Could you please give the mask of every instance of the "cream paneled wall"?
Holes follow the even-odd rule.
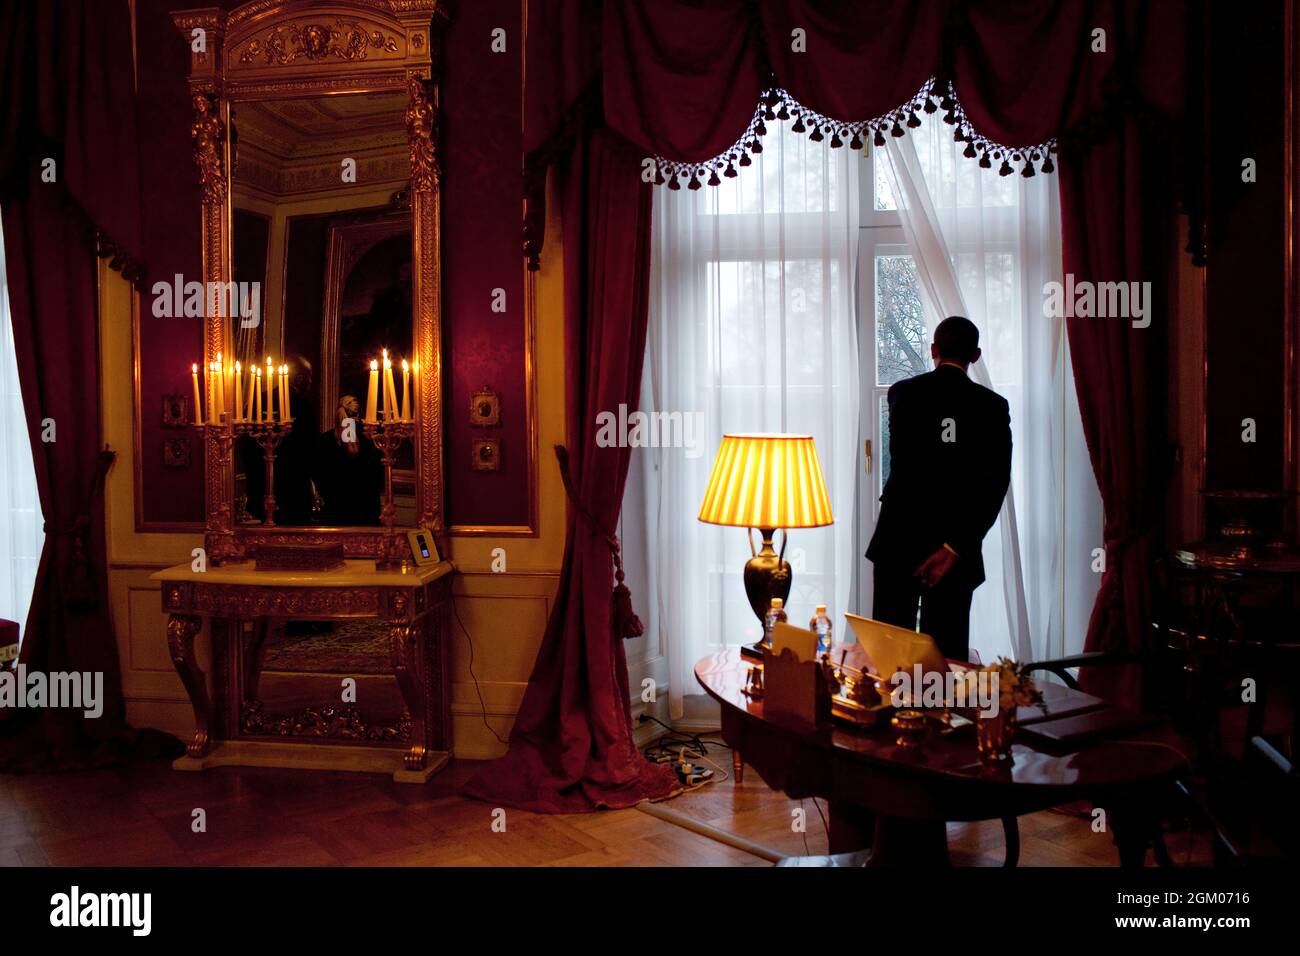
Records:
[[[451,557],[460,572],[453,588],[460,622],[473,638],[473,681],[470,647],[454,616],[452,622],[452,688],[455,754],[464,758],[488,758],[505,751],[489,727],[505,740],[521,699],[554,597],[563,553],[566,506],[551,447],[564,440],[564,386],[562,253],[558,220],[547,225],[547,248],[542,270],[535,274],[537,400],[539,420],[539,534],[535,537],[460,537],[453,539]],[[169,660],[159,587],[148,578],[155,570],[191,560],[191,550],[201,545],[201,534],[137,532],[134,516],[132,386],[135,372],[131,337],[132,291],[124,279],[100,263],[100,350],[104,439],[119,455],[108,477],[106,512],[111,610],[118,645],[129,718],[134,725],[158,727],[188,739],[193,727],[192,711]],[[206,629],[197,644],[201,663],[210,672],[211,650]],[[507,571],[491,572],[494,548],[506,550]],[[646,663],[638,657],[631,666],[632,688],[638,688]]]

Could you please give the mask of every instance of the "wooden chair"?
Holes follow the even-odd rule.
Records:
[[[1080,690],[1080,684],[1071,670],[1091,666],[1113,666],[1119,664],[1140,662],[1138,655],[1101,652],[1083,652],[1078,654],[1028,664],[1024,672],[1044,671],[1055,676],[1073,690]],[[1017,816],[1002,817],[1006,850],[1003,867],[1014,867],[1018,865],[1020,850],[1020,840]],[[1172,867],[1173,863],[1165,844],[1163,832],[1157,828],[1149,835],[1157,863],[1162,867]]]

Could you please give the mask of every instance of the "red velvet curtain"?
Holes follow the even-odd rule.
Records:
[[[563,205],[568,432],[570,444],[569,470],[578,500],[573,508],[556,602],[504,757],[487,766],[466,784],[463,792],[487,801],[542,812],[583,812],[603,807],[618,808],[669,795],[679,786],[673,769],[647,763],[633,741],[626,658],[621,636],[613,635],[613,561],[607,535],[616,526],[632,449],[598,446],[595,441],[596,414],[625,404],[636,407],[646,340],[650,250],[651,188],[640,179],[640,154],[605,129],[581,131],[568,161],[559,172]]]
[[[139,232],[129,7],[125,0],[11,4],[0,11],[0,74],[4,79],[4,112],[0,119],[0,218],[3,222],[10,301],[19,374],[46,534],[19,661],[30,671],[102,674],[103,714],[90,720],[78,709],[15,709],[0,716],[0,770],[60,768],[101,764],[138,750],[173,752],[178,745],[168,736],[134,732],[125,723],[116,644],[109,620],[102,489],[114,453],[100,447],[100,376],[97,330],[97,253],[111,256],[114,265],[134,274]],[[46,159],[54,159],[54,181],[48,181]],[[54,427],[53,440],[43,439],[47,421]]]
[[[130,272],[140,248],[140,198],[137,159],[130,7],[126,0],[18,0],[0,7],[0,141],[0,200],[24,193],[33,181],[42,189],[66,192],[101,236],[101,244],[111,242],[116,266]],[[53,183],[34,179],[31,171],[44,172],[44,160],[55,159]]]
[[[1110,140],[1096,145],[1076,160],[1062,163],[1060,181],[1064,269],[1076,281],[1152,281],[1151,326],[1137,329],[1125,319],[1068,318],[1066,323],[1084,433],[1103,502],[1105,563],[1084,649],[1141,655],[1150,627],[1151,569],[1163,539],[1164,493],[1169,478],[1165,407],[1167,392],[1164,330],[1169,316],[1162,258],[1169,248],[1167,228],[1172,199],[1167,172],[1150,161],[1149,132],[1130,119]],[[1118,668],[1084,668],[1080,680],[1088,691],[1114,700],[1141,701],[1140,670],[1136,663]]]

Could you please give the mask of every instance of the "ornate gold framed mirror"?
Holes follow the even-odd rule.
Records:
[[[218,373],[195,383],[212,420],[204,426],[207,555],[213,563],[247,560],[264,544],[341,543],[348,558],[401,559],[408,528],[430,528],[445,554],[440,296],[440,190],[437,142],[439,50],[447,16],[446,0],[256,0],[228,12],[214,7],[177,12],[173,19],[191,50],[192,135],[202,192],[202,280],[208,289],[203,362]],[[392,361],[394,386],[384,386],[383,411],[370,412],[375,376],[368,372],[381,357]],[[278,405],[281,424],[259,427],[264,388],[267,416]]]

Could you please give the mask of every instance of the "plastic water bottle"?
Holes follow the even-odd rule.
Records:
[[[788,623],[788,616],[784,609],[784,599],[773,597],[771,601],[771,605],[765,616],[764,625],[764,643],[770,648],[773,643],[774,626],[777,622]]]
[[[817,634],[816,654],[818,658],[831,652],[833,622],[827,613],[826,605],[818,604],[809,625],[809,629]]]

